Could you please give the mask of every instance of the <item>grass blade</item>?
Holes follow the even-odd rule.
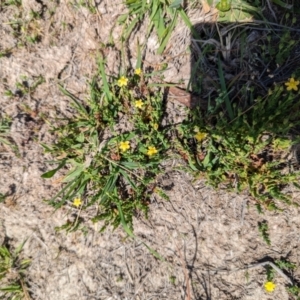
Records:
[[[177,19],[178,15],[177,9],[173,17],[172,22],[165,30],[165,31],[162,37],[161,44],[158,50],[158,54],[162,54],[169,40],[173,30],[177,22],[178,18]]]
[[[75,96],[63,88],[63,86],[59,85],[59,88],[63,94],[70,98],[72,100],[73,100],[76,105],[77,108],[79,112],[83,114],[84,116],[88,117],[89,115],[85,108],[78,100]]]
[[[226,84],[223,71],[221,64],[221,61],[219,57],[218,60],[218,73],[220,81],[221,87],[221,89],[224,94],[225,102],[227,110],[227,111],[229,115],[230,120],[233,120],[234,116],[230,100],[228,94],[226,86]]]
[[[99,57],[98,60],[98,65],[100,70],[103,86],[103,88],[107,99],[110,103],[112,100],[112,98],[109,86],[106,75],[104,67],[104,63],[102,58]]]

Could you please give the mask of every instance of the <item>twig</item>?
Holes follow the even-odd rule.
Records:
[[[191,300],[191,290],[189,277],[186,265],[184,262],[184,260],[182,256],[182,254],[178,246],[179,245],[176,245],[178,253],[179,253],[180,258],[182,265],[182,266],[184,269],[184,274],[186,285],[186,295],[185,299],[187,300]]]
[[[33,232],[32,237],[38,241],[45,249],[47,252],[48,250],[48,246],[37,236],[35,232]]]
[[[273,9],[272,10],[272,6],[269,0],[266,1],[269,9],[276,22],[277,22],[276,14],[275,13]]]
[[[28,292],[26,287],[22,279],[20,279],[21,286],[24,294],[25,300],[31,300],[31,299]]]
[[[125,269],[127,272],[127,274],[132,284],[134,285],[134,280],[132,275],[130,271],[127,263],[125,263],[126,269]]]
[[[218,273],[224,273],[240,271],[246,270],[263,266],[268,265],[270,266],[290,284],[293,285],[293,281],[285,274],[283,272],[280,268],[273,263],[271,262],[261,262],[263,263],[259,263],[246,266],[242,268],[238,268],[230,270],[220,270],[218,269],[209,271],[209,274],[214,275]],[[207,273],[207,270],[204,271]]]
[[[285,274],[283,272],[280,268],[273,263],[271,262],[263,262],[261,263],[260,263],[248,266],[247,268],[246,266],[246,269],[259,267],[262,266],[269,265],[280,275],[287,281],[288,281],[289,284],[293,285],[293,283],[291,279]]]

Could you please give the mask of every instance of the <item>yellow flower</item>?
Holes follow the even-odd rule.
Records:
[[[149,146],[148,148],[147,155],[150,156],[154,155],[158,152],[156,148],[153,146]]]
[[[288,82],[287,82],[284,84],[288,87],[287,88],[288,91],[293,90],[297,91],[298,90],[298,86],[300,83],[299,79],[298,81],[297,79],[296,82],[294,78],[290,78]]]
[[[155,123],[151,126],[153,126],[154,130],[157,130],[159,126],[157,123]]]
[[[194,137],[198,142],[200,142],[204,139],[206,139],[204,138],[208,135],[205,133],[197,132]]]
[[[142,109],[142,107],[144,104],[142,100],[139,100],[135,101],[135,107],[137,108]]]
[[[141,75],[142,71],[140,68],[136,68],[138,69],[135,69],[135,74],[137,75]]]
[[[78,208],[82,203],[81,199],[79,198],[75,198],[73,202],[73,205],[77,207]]]
[[[130,150],[130,142],[128,141],[124,141],[126,142],[120,142],[119,147],[123,153],[124,152],[128,150],[129,148]]]
[[[126,86],[128,83],[128,78],[124,77],[126,76],[121,76],[119,80],[118,81],[118,85],[121,87]]]
[[[273,292],[276,286],[273,282],[269,281],[267,282],[266,282],[264,286],[266,291],[269,292]]]

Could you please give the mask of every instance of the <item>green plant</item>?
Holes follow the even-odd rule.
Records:
[[[43,145],[44,149],[55,157],[56,168],[43,174],[43,178],[51,178],[60,169],[66,167],[70,170],[61,180],[64,185],[63,189],[47,203],[58,209],[63,206],[69,205],[76,207],[77,215],[76,219],[70,220],[61,228],[70,231],[80,228],[80,224],[83,220],[80,212],[92,206],[95,207],[91,220],[95,223],[99,221],[104,221],[103,230],[107,225],[111,225],[115,228],[121,224],[132,230],[132,217],[138,210],[147,213],[150,196],[156,189],[155,177],[161,172],[160,164],[170,146],[165,131],[160,125],[164,112],[164,106],[162,100],[162,91],[147,87],[146,74],[142,74],[140,60],[134,73],[128,72],[117,78],[105,76],[104,62],[99,59],[99,73],[90,84],[90,98],[83,103],[63,88],[60,90],[66,95],[72,99],[76,113],[74,118],[61,121],[59,125],[52,127],[57,139],[54,145]]]
[[[288,9],[292,9],[293,7],[293,0],[269,0],[273,3],[271,4],[275,4],[281,7],[282,8]],[[266,5],[267,1],[268,0],[252,0],[248,1],[251,2],[255,4],[257,6],[262,6]]]
[[[172,285],[176,285],[176,276],[172,275],[170,277],[169,275],[169,280]]]
[[[15,12],[12,19],[9,20],[6,24],[10,25],[12,32],[13,36],[17,39],[17,45],[21,47],[22,46],[29,46],[30,44],[34,44],[40,41],[42,37],[42,30],[40,24],[40,20],[42,16],[37,11],[31,10],[28,15],[25,15],[25,11],[22,6],[22,0],[8,0],[3,2],[3,6],[0,7],[4,9],[11,6],[11,7]]]
[[[20,254],[22,250],[25,243],[25,241],[13,251],[13,252],[3,245],[0,248],[0,280],[1,278],[0,295],[1,299],[20,300],[25,298],[30,299],[27,289],[26,282],[26,270],[30,264],[30,259],[21,259]]]
[[[22,97],[26,95],[30,95],[35,91],[38,86],[44,82],[45,82],[44,78],[42,76],[38,76],[33,78],[29,78],[26,76],[21,76],[20,81],[17,81],[15,91],[8,89],[5,92],[5,96],[10,97],[16,97],[14,96]]]
[[[22,5],[22,1],[20,0],[6,0],[3,2],[3,6],[8,6],[13,5],[11,6],[21,7]]]
[[[275,263],[280,269],[288,271],[295,270],[296,268],[296,264],[290,262],[284,259],[279,259],[281,260],[276,260]]]
[[[292,285],[288,287],[287,286],[287,291],[292,295],[295,297],[298,297],[295,299],[300,300],[300,287],[296,285]]]
[[[18,154],[18,149],[17,147],[11,138],[10,133],[11,118],[10,118],[7,116],[2,116],[0,113],[0,145],[3,144],[7,145],[8,146],[17,154]]]
[[[281,65],[286,62],[293,52],[295,48],[299,43],[299,42],[291,37],[291,33],[289,30],[285,30],[279,34],[274,32],[268,35],[266,39],[260,44],[261,49],[262,57],[265,63],[270,62],[273,58],[277,64]],[[292,22],[294,22],[297,20],[293,17]]]
[[[299,102],[295,100],[295,94],[287,89],[279,84],[272,87],[264,97],[258,96],[251,105],[243,110],[237,104],[230,101],[224,84],[218,99],[214,105],[208,104],[208,111],[192,110],[188,120],[177,127],[177,135],[178,139],[175,143],[178,153],[189,162],[192,169],[206,178],[208,183],[215,187],[221,187],[240,192],[248,191],[255,200],[259,211],[262,206],[268,209],[278,209],[275,200],[280,200],[292,204],[290,196],[282,192],[282,188],[288,184],[293,184],[298,187],[299,172],[294,172],[288,168],[288,162],[286,158],[293,144],[299,141],[290,139],[289,134],[300,122],[299,113]],[[203,133],[203,138],[197,138],[198,133]]]
[[[275,261],[275,263],[267,262],[261,264],[265,265],[266,272],[267,278],[267,284],[269,283],[273,283],[276,277],[276,273],[285,279],[286,283],[287,281],[286,287],[287,291],[293,296],[298,298],[293,298],[299,300],[300,298],[300,287],[294,282],[290,279],[290,273],[294,271],[297,267],[296,264],[292,263],[285,259],[280,259]],[[273,284],[274,288],[277,286]],[[268,285],[271,286],[271,284]]]
[[[7,117],[1,117],[0,120],[0,143],[8,145],[12,145],[11,144],[9,140],[9,133],[11,120]]]
[[[219,12],[218,21],[223,22],[240,22],[247,21],[256,17],[261,18],[261,8],[262,4],[258,5],[255,3],[251,3],[251,1],[243,0],[220,0],[216,1],[210,0],[206,0],[211,7],[214,5]]]
[[[237,22],[248,21],[254,18],[264,19],[261,12],[263,7],[267,5],[270,9],[273,3],[288,11],[292,11],[295,5],[292,0],[291,1],[287,0],[288,1],[276,0],[271,0],[272,4],[271,4],[269,0],[220,0],[216,2],[216,7],[219,11],[219,16],[218,20],[224,22]],[[212,0],[207,0],[210,5],[214,4]]]
[[[218,96],[220,87],[219,80],[226,81],[227,90],[221,89],[221,93],[226,93],[234,99],[231,100],[239,102],[240,107],[250,102],[252,96],[264,95],[273,82],[282,82],[292,75],[299,77],[297,49],[299,45],[299,41],[293,38],[293,33],[296,29],[294,25],[299,15],[293,11],[286,12],[282,9],[279,15],[280,19],[277,23],[268,22],[266,19],[256,21],[247,24],[243,23],[237,23],[219,22],[214,26],[202,25],[203,31],[201,38],[192,40],[199,45],[194,50],[194,60],[190,83],[193,91],[206,100],[213,100]],[[222,73],[220,77],[220,65],[223,69]]]
[[[6,198],[6,195],[1,193],[0,194],[0,203],[4,202]]]
[[[72,3],[71,1],[71,3],[75,8],[79,8],[82,7],[86,8],[91,12],[89,13],[96,14],[97,10],[95,6],[94,1],[90,0],[77,0],[79,1],[75,1]]]
[[[147,31],[146,35],[148,36],[154,28],[156,33],[157,34],[160,46],[157,51],[160,55],[163,52],[177,23],[179,15],[183,19],[186,25],[193,31],[191,23],[181,6],[181,1],[155,0],[146,1],[132,0],[126,0],[126,4],[128,9],[128,12],[120,16],[118,20],[119,24],[124,24],[124,29],[122,35],[122,40],[125,41],[129,38],[134,29],[146,18],[149,18],[149,22],[147,27]]]
[[[267,245],[271,245],[271,241],[269,235],[269,230],[268,223],[265,221],[258,223],[258,229],[260,233],[261,236],[266,243]],[[271,272],[268,276],[268,281],[272,281],[273,277],[272,279]]]
[[[292,263],[285,259],[281,259],[275,261],[276,266],[287,273],[288,274],[296,270],[297,266],[296,264]],[[290,284],[286,286],[287,291],[292,295],[298,300],[300,300],[300,289],[299,284],[298,284],[295,282],[291,282]]]

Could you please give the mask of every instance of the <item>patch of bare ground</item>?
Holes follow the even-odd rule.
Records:
[[[12,118],[11,134],[21,153],[17,157],[9,147],[2,146],[0,156],[0,192],[7,195],[6,200],[0,204],[1,239],[13,247],[27,239],[22,256],[33,259],[27,274],[28,290],[32,299],[90,299],[122,300],[137,299],[166,299],[171,300],[207,299],[226,300],[230,299],[259,300],[275,299],[286,300],[290,299],[284,287],[287,283],[284,278],[276,276],[276,289],[272,295],[267,295],[263,288],[266,277],[264,267],[251,265],[267,260],[286,258],[299,265],[299,233],[300,227],[299,208],[287,207],[283,213],[266,213],[258,216],[251,199],[246,196],[214,190],[206,186],[203,181],[192,182],[192,178],[182,171],[168,171],[177,161],[166,161],[166,175],[160,179],[159,185],[165,188],[169,201],[153,197],[148,220],[141,215],[136,216],[134,223],[135,234],[165,258],[165,262],[156,259],[141,242],[130,240],[121,229],[101,233],[91,224],[87,224],[87,235],[80,232],[67,233],[55,231],[55,227],[63,225],[72,214],[73,207],[69,204],[56,212],[42,200],[51,198],[60,187],[59,176],[47,181],[40,177],[50,166],[44,161],[52,159],[44,155],[40,143],[51,143],[54,137],[49,132],[49,123],[57,122],[57,117],[72,116],[72,110],[68,99],[62,95],[58,88],[58,82],[82,99],[86,97],[87,82],[96,71],[96,55],[100,52],[106,56],[108,72],[117,74],[120,67],[120,43],[104,48],[112,39],[118,41],[122,29],[115,24],[116,19],[126,8],[118,1],[95,1],[97,9],[95,13],[73,1],[45,1],[23,0],[21,11],[23,20],[30,23],[30,10],[38,11],[41,16],[36,25],[40,39],[37,43],[27,43],[23,31],[16,35],[9,24],[20,12],[20,8],[10,6],[2,7],[0,27],[1,36],[0,50],[8,52],[0,60],[0,110]],[[190,74],[190,58],[184,47],[178,48],[179,32],[174,33],[170,47],[162,59],[155,55],[156,39],[154,34],[145,42],[145,28],[141,27],[135,35],[148,45],[145,62],[154,67],[168,61],[169,65],[165,80],[171,82],[188,81]],[[269,223],[271,246],[266,245],[258,234],[257,223],[263,219]],[[129,60],[132,64],[136,58],[136,39],[131,43]],[[169,103],[170,109],[180,114],[180,104]],[[27,93],[20,91],[17,81],[30,88]],[[30,90],[38,76],[44,78],[43,82]],[[203,19],[203,15],[193,14],[195,24]],[[295,200],[299,199],[300,194],[290,190]],[[300,280],[298,268],[293,275],[295,280]],[[7,90],[12,90],[13,97],[4,96]],[[190,34],[184,28],[183,35]],[[21,39],[24,45],[17,45]]]

